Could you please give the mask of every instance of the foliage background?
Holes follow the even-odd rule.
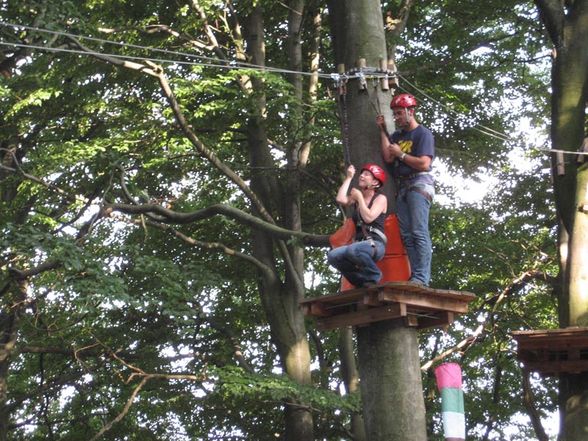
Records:
[[[102,1],[1,2],[2,67],[12,74],[0,81],[0,137],[4,160],[17,154],[19,169],[2,169],[1,246],[2,325],[10,320],[15,294],[8,287],[18,269],[25,270],[49,261],[56,265],[29,278],[23,312],[18,318],[17,343],[3,375],[8,385],[2,413],[9,417],[8,440],[89,439],[124,412],[101,439],[274,439],[283,433],[283,398],[302,397],[312,408],[317,439],[349,439],[349,411],[360,405],[355,398],[343,394],[336,332],[318,332],[311,321],[306,322],[313,355],[312,387],[300,387],[284,376],[258,294],[258,279],[253,267],[242,258],[182,240],[167,231],[148,226],[146,217],[116,214],[93,221],[100,204],[133,200],[158,204],[185,213],[221,203],[248,210],[248,203],[240,191],[194,149],[177,125],[155,79],[75,52],[41,50],[30,46],[73,49],[71,38],[41,30],[52,30],[126,43],[115,46],[92,40],[82,42],[96,52],[194,62],[190,64],[162,63],[188,122],[206,146],[247,181],[253,173],[245,147],[247,112],[256,99],[238,88],[238,78],[249,73],[264,79],[267,97],[267,126],[276,168],[261,171],[282,180],[292,171],[283,166],[284,147],[294,140],[312,139],[313,151],[301,181],[303,231],[324,234],[334,231],[341,219],[333,197],[341,172],[340,126],[330,80],[320,81],[317,101],[295,116],[290,112],[296,100],[285,74],[218,68],[213,60],[143,50],[132,45],[217,57],[201,45],[204,19],[214,24],[220,46],[232,60],[238,47],[225,22],[244,18],[254,6],[248,2]],[[414,1],[405,31],[394,40],[401,89],[418,96],[420,120],[435,131],[440,169],[438,202],[432,212],[434,287],[475,292],[479,300],[447,332],[432,330],[420,334],[423,364],[469,337],[468,345],[444,359],[458,361],[464,369],[468,439],[534,440],[522,395],[521,374],[510,332],[519,329],[544,329],[558,326],[553,284],[556,273],[555,220],[545,154],[537,150],[546,132],[549,50],[532,2],[488,1],[481,10],[477,1]],[[232,218],[218,217],[174,227],[184,236],[208,243],[220,243],[237,253],[251,254],[251,231]],[[263,1],[267,66],[286,67],[285,36],[286,4]],[[307,296],[336,292],[338,279],[325,265],[324,248],[307,248],[305,262]],[[431,439],[442,439],[439,400],[430,369],[424,373]],[[319,11],[323,17],[320,72],[334,73],[325,4],[309,1],[306,11]],[[534,379],[535,404],[544,418],[556,408],[554,381]],[[459,200],[464,184],[459,178],[484,182],[488,188],[473,202]],[[402,3],[383,1],[382,8],[394,17]],[[309,26],[300,38],[310,40]]]

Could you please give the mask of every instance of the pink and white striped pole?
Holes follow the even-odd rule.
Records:
[[[435,374],[438,388],[441,394],[442,404],[442,416],[445,440],[448,441],[465,441],[465,423],[464,404],[461,369],[457,363],[445,363],[435,368]]]

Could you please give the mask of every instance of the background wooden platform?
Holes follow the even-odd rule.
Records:
[[[373,322],[385,320],[402,319],[405,325],[420,328],[449,325],[453,320],[455,315],[467,312],[469,302],[475,299],[475,295],[467,292],[435,289],[407,282],[388,282],[373,287],[348,290],[331,295],[307,299],[300,302],[305,314],[317,318],[317,325],[319,329],[331,329],[347,326],[362,326]]]
[[[556,375],[560,373],[578,373],[588,371],[588,327],[570,327],[561,329],[545,330],[515,331],[511,333],[518,344],[518,359],[522,362],[527,370],[537,372],[545,376]]]

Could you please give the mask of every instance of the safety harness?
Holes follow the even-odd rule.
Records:
[[[431,172],[418,172],[407,175],[403,176],[396,176],[397,184],[397,188],[400,189],[402,183],[407,182],[416,177],[424,175],[431,175]],[[427,192],[416,185],[418,184],[410,185],[409,183],[407,191],[413,191],[418,193],[422,195],[430,202],[432,202],[432,196]]]
[[[357,215],[356,226],[356,230],[358,227],[361,231],[363,237],[362,240],[372,240],[374,239],[373,235],[378,236],[379,240],[386,244],[387,242],[387,238],[384,231],[370,225],[366,225],[363,219],[359,210],[356,210]],[[372,205],[377,196],[376,194],[372,199],[368,205],[370,209]]]

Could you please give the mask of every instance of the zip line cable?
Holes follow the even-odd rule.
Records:
[[[70,37],[75,39],[86,40],[115,45],[125,48],[132,48],[190,58],[194,58],[199,60],[212,61],[212,63],[200,63],[166,59],[150,58],[134,56],[126,56],[128,59],[142,59],[153,61],[210,67],[232,69],[246,69],[287,74],[296,74],[308,76],[318,75],[322,79],[332,79],[339,76],[339,74],[316,73],[312,72],[299,71],[258,65],[241,61],[237,61],[233,60],[227,61],[216,58],[176,51],[173,51],[128,43],[124,43],[93,37],[74,34],[62,31],[54,31],[31,26],[16,24],[12,23],[0,22],[0,26],[25,29],[54,35]],[[58,51],[77,53],[75,50],[69,50],[62,48],[53,48],[16,43],[0,42],[0,45],[22,47],[28,47],[41,50],[50,50],[54,52],[60,52]],[[390,74],[386,72],[376,70],[369,73],[372,78],[387,78]],[[359,72],[346,74],[345,78],[361,78],[364,74]],[[100,52],[91,52],[92,55],[98,54],[120,58],[124,58],[125,56]],[[89,52],[81,50],[80,54],[88,54]],[[221,60],[225,64],[218,64]]]
[[[417,92],[436,104],[444,108],[447,112],[447,114],[452,114],[458,117],[468,116],[458,112],[452,109],[448,106],[439,101],[432,97],[424,91],[419,88],[401,75],[398,74],[399,78],[406,83],[412,87]],[[475,124],[472,128],[486,135],[499,139],[503,141],[512,142],[517,141],[505,133],[500,132],[488,127],[481,124]],[[401,86],[398,87],[407,92],[409,91]]]
[[[471,127],[471,128],[478,131],[483,134],[505,141],[518,143],[517,139],[513,138],[506,134],[480,124]],[[417,92],[433,102],[447,110],[447,115],[453,114],[457,116],[457,117],[466,116],[450,108],[450,107],[435,99],[412,83],[401,75],[398,73],[398,77],[411,86]],[[541,148],[536,147],[531,150],[549,153],[558,153],[570,155],[588,156],[588,151],[574,151],[557,149]],[[407,92],[411,92],[400,85],[399,88]]]
[[[93,37],[74,34],[62,31],[56,31],[25,25],[4,22],[0,22],[0,26],[9,27],[16,29],[23,29],[65,37],[88,40],[100,43],[114,45],[124,48],[136,49],[199,60],[200,61],[186,61],[171,59],[116,54],[103,52],[63,48],[58,48],[20,43],[13,43],[0,41],[0,46],[27,48],[57,53],[61,52],[82,55],[96,55],[107,56],[119,59],[124,59],[193,66],[207,67],[231,70],[244,69],[286,74],[297,74],[309,76],[316,75],[320,78],[339,82],[342,77],[346,80],[355,78],[365,82],[365,73],[361,71],[348,73],[343,75],[297,71],[258,65],[250,63],[232,60],[225,61],[210,57],[194,54],[114,41]],[[446,110],[448,116],[455,118],[468,116],[458,112],[434,98],[399,73],[393,72],[396,76],[411,87],[419,94]],[[470,127],[485,135],[507,142],[516,142],[516,140],[508,135],[481,124],[477,124]],[[371,78],[388,78],[390,73],[376,70],[370,73]],[[579,152],[560,151],[571,154],[587,154]],[[558,152],[559,150],[536,149],[542,151]],[[405,87],[397,86],[403,90],[409,92]]]
[[[238,66],[224,65],[217,65],[210,63],[204,63],[188,61],[171,60],[156,58],[134,56],[100,52],[89,50],[58,48],[17,43],[9,43],[0,41],[0,45],[12,47],[17,47],[35,49],[56,53],[69,53],[81,55],[95,55],[106,56],[119,59],[146,61],[174,64],[222,68],[231,70],[232,69],[246,69]]]
[[[213,63],[201,63],[164,59],[131,56],[127,56],[105,53],[94,52],[93,55],[99,54],[122,58],[126,57],[130,59],[143,59],[151,61],[158,61],[168,63],[174,63],[188,65],[195,65],[231,69],[250,68],[254,70],[291,74],[298,74],[310,76],[315,74],[310,72],[296,71],[258,65],[246,62],[230,60],[224,61],[224,64],[220,64],[218,58],[209,57],[200,55],[145,46],[128,43],[117,42],[99,38],[74,34],[66,32],[49,30],[31,26],[0,22],[0,26],[25,29],[59,36],[63,36],[83,40],[87,40],[114,45],[125,48],[131,48],[196,59],[199,60],[211,61]],[[53,48],[15,43],[0,42],[0,44],[7,45],[12,45],[18,47],[26,47],[57,52],[61,51],[66,52],[78,53],[73,50],[69,50],[61,48]],[[331,78],[331,74],[325,74],[317,73],[321,78]],[[83,54],[88,54],[88,51],[79,51]]]
[[[0,22],[0,26],[4,26],[16,28],[21,28],[38,32],[47,33],[52,35],[63,36],[84,40],[88,40],[108,44],[116,45],[125,48],[125,47],[151,51],[167,54],[183,56],[183,57],[194,58],[209,61],[218,62],[220,59],[194,54],[192,54],[145,46],[138,45],[129,43],[125,43],[108,40],[95,37],[84,36],[61,31],[54,31],[25,25],[21,25],[10,23]],[[238,62],[240,66],[259,67],[259,66],[243,62]],[[233,61],[226,61],[230,64],[236,64],[237,62]]]
[[[16,28],[21,28],[38,32],[52,34],[50,35],[64,36],[103,43],[132,48],[146,50],[168,54],[177,55],[212,61],[218,61],[218,59],[194,54],[189,54],[170,50],[144,46],[129,43],[125,43],[103,39],[99,38],[74,34],[62,31],[49,30],[31,26],[15,24],[13,23],[0,22],[0,26]]]

